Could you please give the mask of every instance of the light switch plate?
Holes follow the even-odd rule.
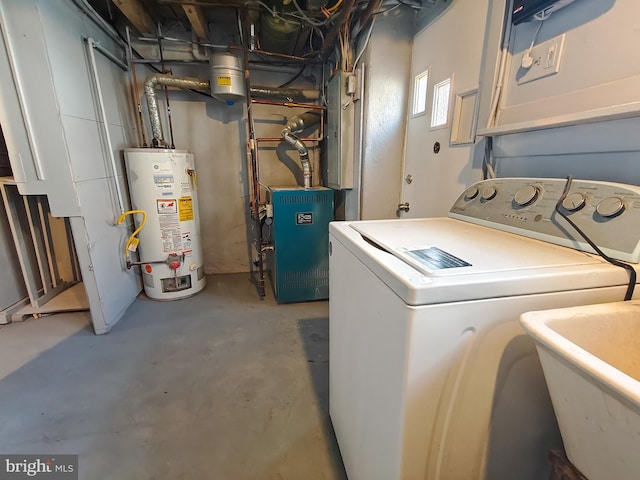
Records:
[[[559,71],[566,34],[563,34],[546,41],[540,44],[534,46],[530,53],[533,60],[532,66],[523,73],[518,75],[517,81],[518,85],[522,85],[546,77],[557,74]],[[527,50],[518,57],[521,61],[524,56],[527,55]]]

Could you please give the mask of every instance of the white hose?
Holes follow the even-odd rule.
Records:
[[[487,123],[487,128],[491,128],[496,120],[498,112],[498,107],[503,85],[506,69],[509,45],[512,27],[512,22],[513,0],[510,0],[508,4],[508,12],[502,46],[500,54],[500,61],[496,86],[493,95]]]

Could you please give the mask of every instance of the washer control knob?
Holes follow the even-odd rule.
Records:
[[[483,190],[481,195],[481,199],[485,201],[488,201],[492,199],[496,196],[497,192],[496,188],[492,186],[489,186]]]
[[[601,216],[607,218],[612,218],[617,216],[621,214],[625,209],[625,205],[622,199],[618,197],[607,197],[600,202],[596,207],[596,212]]]
[[[466,190],[464,196],[465,200],[471,200],[477,197],[479,193],[479,189],[475,186],[472,186]]]
[[[526,185],[517,191],[514,196],[514,201],[518,206],[523,207],[531,204],[537,200],[539,196],[540,191],[537,186],[531,185]]]
[[[562,207],[569,212],[573,212],[578,211],[583,208],[586,204],[586,197],[581,193],[576,192],[572,192],[567,195],[562,202]]]

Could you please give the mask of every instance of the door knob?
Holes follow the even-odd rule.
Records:
[[[404,212],[409,212],[410,208],[410,204],[407,202],[402,203],[398,204],[398,210]]]

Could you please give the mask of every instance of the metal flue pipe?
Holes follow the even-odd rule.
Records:
[[[155,89],[164,86],[186,89],[201,90],[210,90],[210,85],[209,80],[176,77],[164,74],[154,74],[146,79],[144,83],[144,88],[153,136],[153,147],[163,146],[165,144]]]
[[[274,87],[252,86],[249,91],[253,97],[271,97],[293,99],[301,98],[307,100],[317,100],[320,96],[319,91],[312,89],[295,89]]]
[[[295,134],[301,132],[306,128],[310,127],[319,123],[321,118],[321,113],[313,111],[308,111],[300,115],[292,117],[285,126],[281,132],[282,138],[299,152],[300,160],[302,166],[304,187],[309,189],[312,185],[312,167],[309,159],[308,150],[305,144]]]

